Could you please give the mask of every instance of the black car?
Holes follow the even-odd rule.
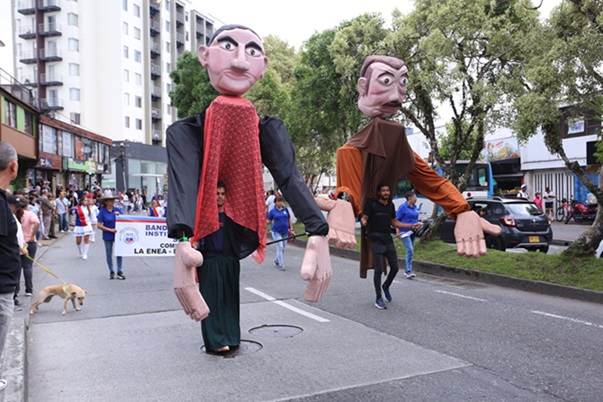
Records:
[[[524,248],[530,251],[539,251],[546,253],[552,240],[553,235],[549,220],[544,213],[534,202],[522,198],[509,199],[496,197],[469,197],[467,200],[472,209],[489,222],[500,226],[502,230],[499,237],[486,235],[486,247],[504,251],[508,248]],[[455,221],[448,219],[442,224],[440,235],[442,240],[449,243],[455,243],[454,231]]]

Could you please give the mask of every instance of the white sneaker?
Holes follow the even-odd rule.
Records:
[[[85,253],[83,256],[82,254],[82,259],[85,260],[87,260],[88,257]]]
[[[0,391],[4,390],[6,388],[7,384],[7,380],[5,379],[0,379]]]
[[[26,293],[25,294],[26,297],[31,297],[32,295],[33,294],[28,292]]]
[[[93,239],[89,240],[93,243],[95,242],[95,239]]]

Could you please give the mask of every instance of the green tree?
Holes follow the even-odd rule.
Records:
[[[218,96],[218,92],[211,86],[207,72],[200,64],[196,54],[186,51],[178,58],[176,69],[169,73],[174,85],[171,93],[169,94],[172,106],[176,107],[178,111],[178,118],[182,118],[196,114],[206,109],[213,100]]]
[[[560,105],[573,105],[578,108],[592,106],[603,91],[603,76],[601,70],[603,59],[603,4],[596,0],[570,0],[561,4],[552,14],[546,24],[538,29],[538,34],[531,37],[530,59],[526,67],[525,94],[514,103],[517,111],[514,127],[520,139],[526,139],[535,134],[540,126],[548,150],[562,159],[567,167],[596,197],[599,206],[595,221],[590,229],[578,238],[565,252],[572,255],[581,256],[592,255],[603,238],[603,190],[592,182],[577,161],[570,159],[564,149],[560,128],[561,114]],[[598,113],[602,112],[600,107]]]

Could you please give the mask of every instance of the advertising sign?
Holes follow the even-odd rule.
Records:
[[[167,226],[165,218],[146,217],[136,216],[117,216],[116,220],[115,249],[115,255],[124,257],[137,256],[153,257],[162,256],[173,256],[175,251],[175,247],[178,241],[167,237]]]

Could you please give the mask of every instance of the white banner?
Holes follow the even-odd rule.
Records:
[[[134,216],[116,216],[115,252],[116,256],[125,256],[123,257],[136,256],[154,257],[159,256],[173,256],[178,239],[172,239],[167,237],[167,226],[165,218],[146,217]]]

